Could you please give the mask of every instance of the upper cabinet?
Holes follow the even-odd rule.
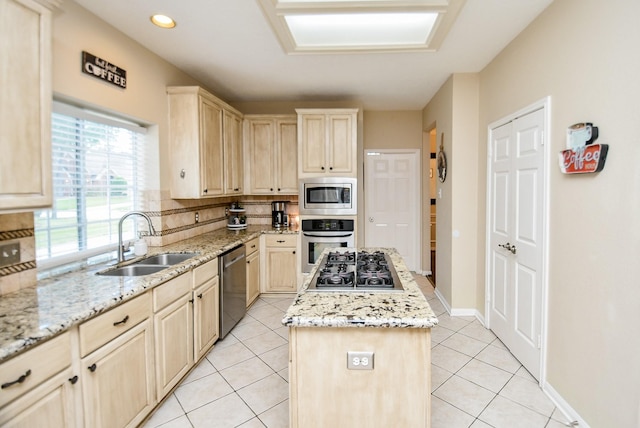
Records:
[[[50,206],[52,202],[51,179],[51,142],[50,131],[52,91],[51,86],[51,9],[60,1],[1,0],[0,5],[0,39],[2,43],[0,50],[0,86],[2,93],[0,100],[0,149],[3,154],[0,158],[0,212],[20,211]]]
[[[243,152],[242,129],[242,115],[234,110],[225,110],[223,122],[224,136],[224,140],[225,194],[243,194]]]
[[[297,155],[297,119],[295,115],[246,115],[244,122],[245,152],[249,160],[245,176],[248,189],[248,193],[270,195],[287,194],[298,194]]]
[[[239,146],[241,142],[241,126],[242,114],[200,87],[169,87],[167,91],[169,95],[169,148],[171,176],[170,183],[171,197],[177,199],[196,199],[242,193],[239,177],[242,177],[242,152]]]
[[[298,150],[299,154],[298,167],[298,173],[299,177],[330,175],[348,177],[357,177],[357,109],[297,109],[298,117]]]

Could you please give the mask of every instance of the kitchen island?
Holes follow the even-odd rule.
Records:
[[[289,327],[290,362],[289,367],[290,397],[290,427],[297,427],[430,427],[430,329],[439,322],[396,249],[367,247],[366,251],[382,251],[389,256],[403,288],[401,292],[369,291],[314,291],[310,283],[321,263],[316,264],[283,319],[283,324]]]

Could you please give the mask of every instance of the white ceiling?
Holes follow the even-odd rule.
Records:
[[[79,4],[201,82],[219,97],[231,103],[241,101],[294,101],[353,100],[361,102],[365,110],[421,110],[451,74],[480,71],[553,0],[467,0],[438,52],[331,54],[309,55],[287,55],[279,43],[257,0],[74,0]],[[177,27],[171,30],[160,29],[151,24],[149,17],[155,13],[164,13],[176,19]]]

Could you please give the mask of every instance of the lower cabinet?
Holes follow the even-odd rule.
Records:
[[[247,292],[246,295],[246,306],[249,307],[260,294],[260,264],[259,237],[245,243],[246,259],[247,266],[246,273]]]
[[[297,291],[298,281],[298,253],[297,248],[298,236],[294,234],[266,234],[265,237],[265,269],[263,285],[263,292],[284,292],[291,293]]]
[[[195,268],[193,274],[194,330],[194,360],[197,362],[207,353],[219,336],[219,295],[218,258],[215,259]]]
[[[82,366],[86,371],[83,377],[83,395],[85,415],[85,426],[98,428],[125,427],[136,427],[156,405],[153,366],[153,342],[151,320],[147,319],[124,333],[81,360]]]
[[[0,397],[0,427],[78,427],[77,418],[80,411],[75,404],[75,398],[80,387],[78,379],[71,366],[70,333],[67,332],[38,346],[22,355],[0,365],[0,382],[2,386]]]
[[[136,427],[153,408],[156,402],[154,363],[154,345],[151,304],[151,293],[146,293],[79,325],[80,356],[85,426],[98,428],[125,427]]]
[[[191,288],[191,274],[184,274],[172,280],[153,289],[155,353],[155,357],[157,398],[158,402],[186,375],[193,365],[193,302]]]

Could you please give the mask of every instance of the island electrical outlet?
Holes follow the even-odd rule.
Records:
[[[374,352],[360,352],[348,351],[347,354],[348,361],[347,362],[347,369],[354,370],[373,370],[374,362]]]

